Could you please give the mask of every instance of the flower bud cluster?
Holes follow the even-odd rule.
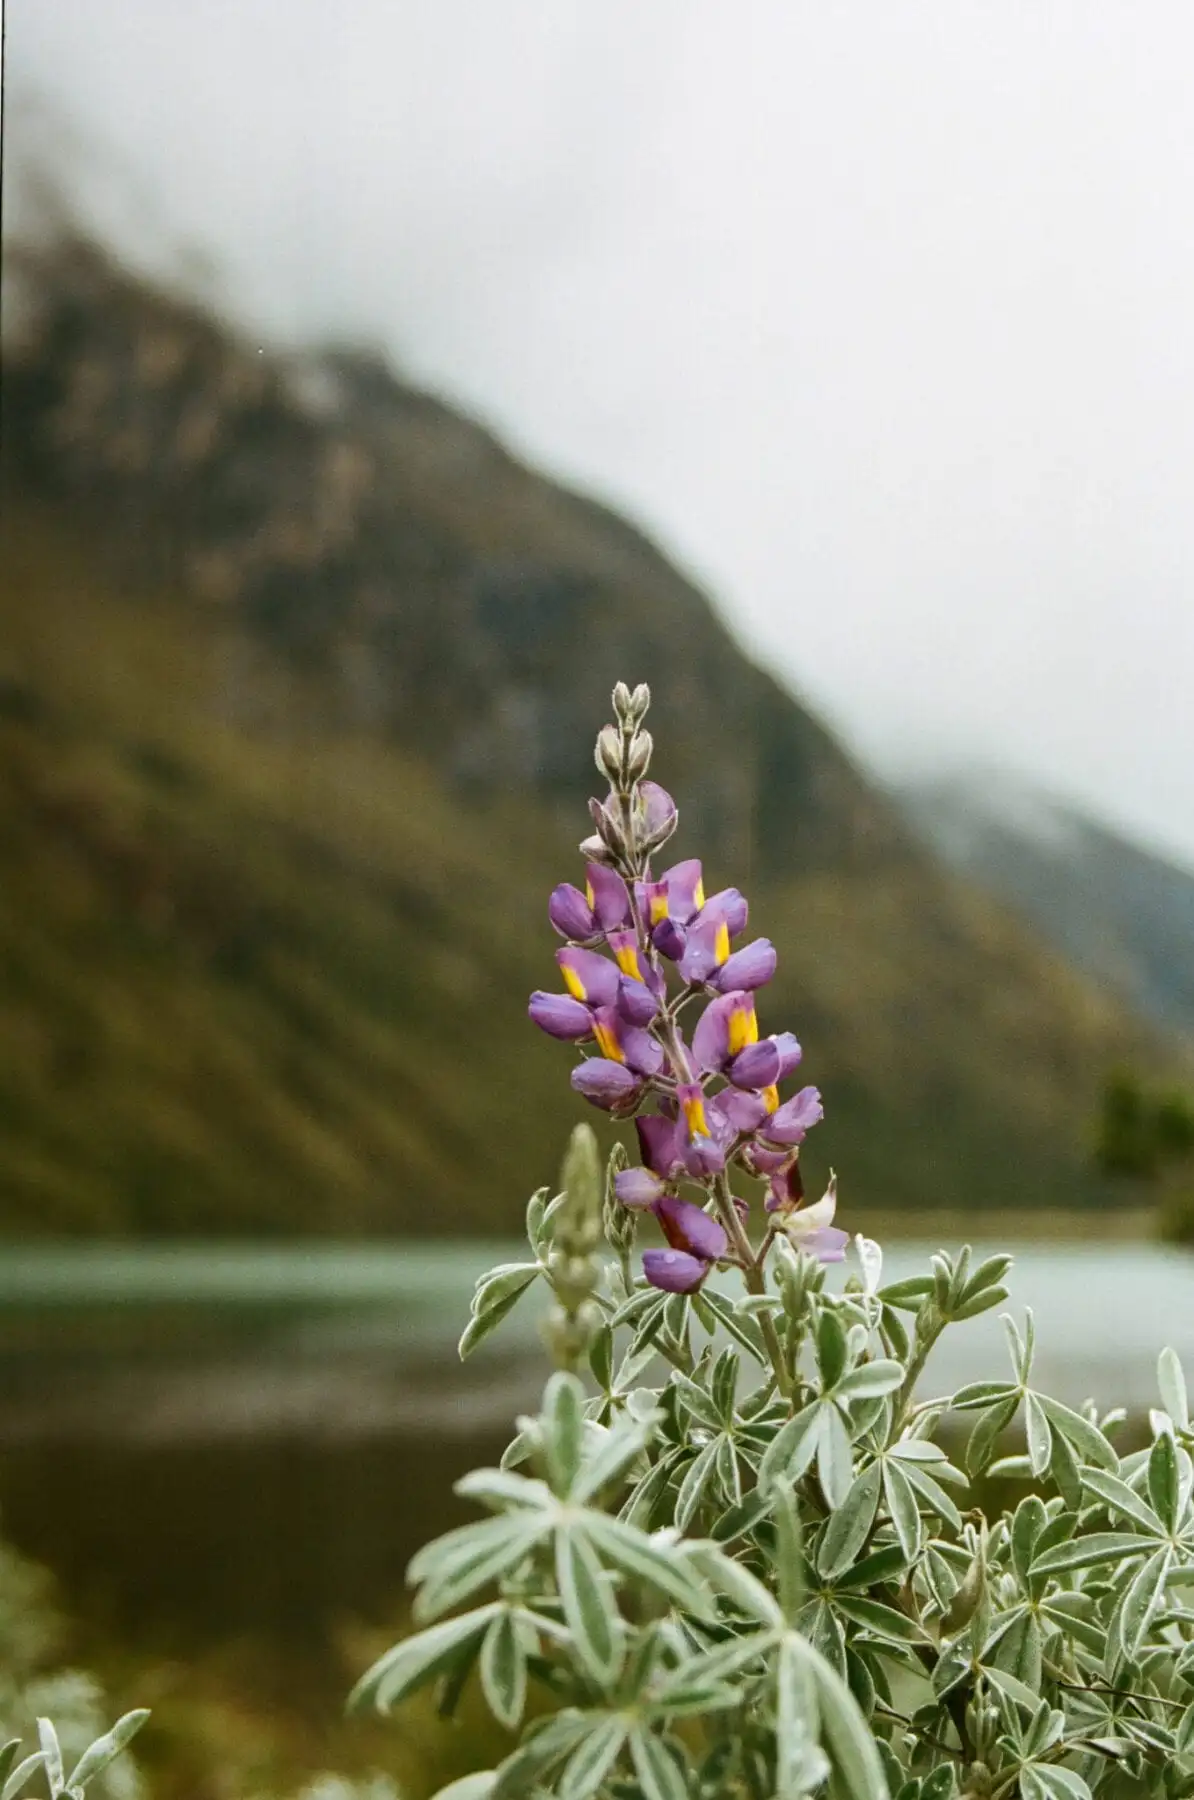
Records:
[[[780,1088],[802,1063],[802,1047],[790,1031],[761,1037],[754,998],[776,973],[776,952],[767,937],[744,941],[750,912],[745,897],[733,886],[706,897],[701,862],[686,859],[655,875],[651,858],[675,832],[679,817],[672,795],[647,777],[653,745],[642,724],[651,698],[647,687],[618,684],[613,696],[615,719],[598,733],[594,760],[610,788],[588,803],[595,832],[579,846],[586,861],[585,887],[561,883],[550,896],[548,918],[564,943],[555,955],[566,992],[537,991],[530,999],[529,1016],[545,1032],[582,1049],[571,1079],[575,1091],[617,1118],[634,1117],[642,1162],[617,1174],[616,1197],[623,1207],[652,1212],[668,1246],[644,1252],[643,1268],[652,1285],[674,1292],[693,1292],[720,1261],[759,1268],[744,1226],[750,1207],[731,1190],[734,1170],[767,1181],[768,1244],[780,1233],[823,1261],[842,1260],[847,1235],[833,1225],[834,1189],[813,1206],[805,1206],[799,1170],[799,1144],[823,1114],[818,1089],[806,1085],[784,1100]],[[704,1004],[688,1038],[681,1024],[681,1011],[698,1000]],[[702,1190],[699,1202],[681,1195],[684,1186]]]

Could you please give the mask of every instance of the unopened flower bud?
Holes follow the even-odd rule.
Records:
[[[620,824],[606,806],[597,798],[591,798],[589,802],[589,810],[599,836],[608,849],[616,854],[625,852],[625,841]]]
[[[630,698],[630,712],[634,723],[638,725],[645,716],[650,706],[651,696],[649,686],[644,683],[639,683]]]
[[[628,686],[624,681],[618,681],[613,689],[612,698],[612,704],[615,715],[620,721],[630,722],[634,706],[634,699]]]
[[[578,848],[585,861],[606,865],[611,865],[615,859],[613,855],[600,836],[592,835],[581,841]]]
[[[644,730],[637,732],[631,742],[627,770],[631,782],[637,782],[644,777],[649,766],[653,749],[653,741],[650,733]]]
[[[620,783],[622,775],[622,734],[615,725],[608,724],[599,731],[595,747],[595,762],[598,769],[615,787]]]

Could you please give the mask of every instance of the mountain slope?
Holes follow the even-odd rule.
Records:
[[[1138,845],[1075,808],[1007,779],[958,775],[909,786],[899,793],[910,818],[945,862],[1010,905],[1066,958],[1121,994],[1138,1011],[1166,1029],[1194,1034],[1194,873]]]
[[[1103,1192],[1087,1168],[1087,1129],[1109,1064],[1164,1058],[1157,1043],[990,905],[938,869],[818,723],[740,653],[705,600],[624,522],[527,471],[472,424],[360,357],[271,363],[187,304],[148,289],[85,245],[34,266],[5,375],[6,459],[0,537],[7,619],[0,641],[0,962],[7,1005],[0,1040],[0,1225],[9,1230],[324,1232],[507,1230],[527,1190],[552,1175],[571,1115],[566,1053],[526,1024],[525,995],[554,972],[543,905],[552,882],[575,873],[594,733],[615,675],[653,680],[660,777],[680,796],[684,823],[677,854],[704,853],[712,882],[741,881],[781,951],[781,977],[767,995],[766,1026],[796,1025],[829,1113],[809,1150],[813,1180],[837,1164],[853,1223],[877,1206],[1084,1204]]]

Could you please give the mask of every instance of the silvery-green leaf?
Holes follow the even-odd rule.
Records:
[[[973,1293],[955,1303],[950,1309],[950,1317],[953,1322],[960,1323],[981,1315],[1008,1299],[1009,1290],[1000,1284]]]
[[[1066,1438],[1082,1462],[1112,1471],[1118,1468],[1119,1459],[1111,1445],[1097,1426],[1077,1412],[1049,1396],[1041,1394],[1034,1397],[1054,1429]]]
[[[900,1465],[901,1472],[919,1496],[924,1505],[920,1510],[927,1509],[952,1526],[955,1531],[962,1531],[962,1517],[953,1500],[929,1471],[921,1463],[902,1461]]]
[[[1170,1533],[1176,1528],[1180,1506],[1177,1449],[1171,1434],[1163,1433],[1154,1442],[1150,1452],[1147,1469],[1147,1481],[1150,1498],[1166,1532]]]
[[[913,1312],[918,1311],[922,1302],[933,1290],[933,1279],[928,1276],[918,1276],[885,1286],[879,1290],[878,1298],[887,1306]]]
[[[832,1582],[854,1563],[873,1525],[879,1498],[882,1471],[878,1462],[873,1462],[856,1478],[840,1508],[830,1518],[818,1551],[818,1569],[825,1580]]]
[[[589,1368],[598,1387],[603,1393],[609,1393],[612,1386],[613,1358],[613,1333],[607,1320],[596,1329],[589,1344],[588,1355]]]
[[[566,1527],[556,1533],[556,1576],[562,1607],[579,1656],[587,1671],[601,1687],[610,1687],[621,1666],[625,1643],[613,1595],[588,1537],[575,1527]]]
[[[542,1418],[549,1479],[556,1494],[567,1496],[580,1467],[584,1442],[584,1390],[576,1376],[559,1370],[550,1380],[545,1391]]]
[[[1027,1447],[1032,1473],[1038,1478],[1048,1471],[1052,1446],[1052,1434],[1048,1419],[1036,1394],[1029,1391],[1025,1396],[1025,1415]]]
[[[625,1572],[647,1581],[685,1610],[700,1616],[708,1613],[709,1597],[691,1572],[686,1561],[671,1548],[664,1549],[640,1530],[624,1522],[594,1512],[585,1514],[584,1531],[603,1556]]]
[[[20,1747],[21,1738],[17,1737],[7,1741],[0,1750],[0,1791],[8,1779]]]
[[[38,1750],[25,1757],[8,1776],[2,1789],[2,1800],[17,1800],[17,1796],[22,1795],[27,1784],[38,1770],[44,1767],[45,1759],[42,1751]]]
[[[614,1427],[600,1447],[584,1461],[571,1489],[571,1499],[577,1503],[587,1503],[597,1494],[623,1476],[632,1463],[640,1456],[654,1434],[654,1425],[652,1421],[624,1422]]]
[[[1038,1763],[1026,1765],[1021,1772],[1020,1783],[1023,1800],[1091,1800],[1091,1789],[1081,1776],[1059,1764]]]
[[[1023,1500],[1017,1508],[1012,1520],[1010,1537],[1013,1565],[1022,1583],[1027,1581],[1037,1541],[1049,1520],[1043,1502],[1038,1495],[1030,1495]]]
[[[846,1335],[837,1312],[833,1307],[825,1306],[821,1310],[817,1323],[816,1334],[817,1357],[823,1389],[827,1391],[834,1388],[841,1377],[845,1368],[847,1355]]]
[[[712,1544],[695,1544],[689,1552],[690,1559],[715,1589],[726,1597],[743,1613],[761,1621],[764,1625],[777,1628],[783,1625],[783,1613],[778,1603],[753,1573]]]
[[[549,1188],[543,1186],[531,1196],[526,1209],[525,1222],[526,1235],[532,1248],[539,1254],[546,1243],[543,1233],[543,1226],[547,1208]]]
[[[984,1676],[991,1685],[1025,1711],[1030,1717],[1034,1716],[1040,1704],[1040,1695],[1025,1685],[1019,1678],[994,1665],[984,1667]],[[969,1666],[968,1658],[964,1664],[964,1673]]]
[[[1068,1509],[1076,1512],[1082,1505],[1082,1488],[1081,1473],[1073,1450],[1068,1440],[1060,1431],[1053,1431],[1052,1436],[1049,1469],[1050,1476],[1062,1497]]]
[[[653,1291],[648,1303],[637,1316],[628,1351],[629,1355],[636,1357],[649,1345],[653,1345],[663,1329],[666,1305],[666,1297]]]
[[[564,1759],[588,1733],[593,1724],[605,1718],[605,1713],[582,1712],[574,1708],[568,1708],[542,1721],[535,1721],[527,1730],[522,1743],[499,1767],[492,1800],[523,1800],[536,1791],[536,1781]]]
[[[689,1790],[687,1781],[662,1740],[646,1729],[640,1727],[631,1732],[630,1745],[636,1778],[644,1800],[687,1800]]]
[[[491,1800],[498,1778],[496,1770],[475,1772],[457,1779],[435,1793],[432,1800]]]
[[[949,1645],[940,1655],[931,1675],[932,1690],[938,1700],[942,1699],[962,1682],[971,1673],[971,1657],[969,1651],[962,1643]]]
[[[828,1762],[818,1742],[819,1721],[816,1688],[808,1659],[793,1645],[791,1634],[786,1634],[780,1645],[776,1671],[776,1800],[800,1800],[822,1784],[828,1772]]]
[[[1158,1537],[1165,1536],[1165,1528],[1156,1514],[1134,1490],[1117,1476],[1101,1470],[1082,1469],[1081,1476],[1083,1486],[1107,1504],[1113,1511],[1136,1520],[1149,1533]]]
[[[795,1655],[807,1658],[815,1683],[820,1719],[822,1745],[828,1752],[844,1793],[851,1800],[887,1800],[887,1787],[882,1763],[873,1736],[846,1682],[797,1634],[789,1633],[784,1640],[795,1647]]]
[[[911,1561],[918,1555],[921,1542],[921,1522],[914,1491],[903,1468],[895,1461],[885,1459],[883,1467],[883,1480],[886,1505],[906,1560]]]
[[[1006,1339],[1014,1376],[1017,1383],[1022,1384],[1027,1382],[1031,1360],[1031,1354],[1011,1314],[1002,1314],[1000,1320]]]
[[[775,1481],[773,1515],[776,1534],[774,1556],[780,1607],[785,1619],[790,1623],[796,1619],[805,1601],[805,1585],[803,1539],[800,1516],[793,1488],[787,1480],[781,1477]]]
[[[994,1453],[997,1439],[1011,1422],[1019,1406],[1019,1393],[1014,1391],[1007,1399],[990,1404],[979,1419],[968,1441],[964,1455],[964,1464],[972,1479],[983,1472]]]
[[[462,1361],[503,1321],[540,1272],[540,1265],[536,1263],[515,1266],[496,1273],[474,1298],[473,1314],[459,1341],[458,1353]]]
[[[1025,1609],[1002,1636],[994,1652],[993,1665],[1014,1677],[1033,1693],[1039,1695],[1041,1686],[1042,1658],[1042,1641],[1039,1623],[1033,1612]]]
[[[818,1479],[826,1502],[832,1510],[841,1505],[849,1491],[853,1478],[853,1465],[849,1433],[838,1409],[832,1402],[826,1401],[821,1404],[817,1434],[816,1455]],[[788,1468],[789,1478],[795,1479]]]
[[[859,1595],[836,1593],[833,1599],[834,1606],[843,1617],[865,1629],[868,1633],[887,1642],[896,1644],[923,1643],[927,1641],[925,1632],[912,1618],[881,1602]]]
[[[799,1626],[811,1643],[843,1679],[847,1679],[847,1665],[844,1626],[827,1598],[821,1597],[812,1601],[801,1617]]]
[[[396,1644],[372,1665],[354,1687],[347,1702],[350,1709],[370,1704],[384,1714],[409,1693],[437,1676],[470,1641],[477,1639],[504,1605],[500,1602],[493,1602],[463,1616],[452,1618]]]
[[[508,1470],[483,1468],[468,1473],[456,1481],[452,1490],[459,1496],[473,1500],[497,1510],[509,1507],[541,1507],[551,1505],[553,1500],[550,1490],[542,1480],[525,1477]],[[435,1549],[433,1543],[413,1558],[408,1570],[408,1579],[420,1580],[419,1567],[427,1551]],[[453,1534],[448,1534],[434,1543],[444,1543]],[[462,1527],[463,1532],[474,1528]]]
[[[1107,1532],[1088,1534],[1051,1548],[1035,1560],[1032,1571],[1034,1575],[1059,1574],[1075,1569],[1121,1562],[1124,1558],[1143,1554],[1151,1548],[1149,1541],[1133,1534]]]
[[[903,1576],[907,1563],[902,1547],[897,1544],[886,1544],[877,1550],[873,1550],[839,1579],[837,1585],[861,1592],[897,1581]]]
[[[1040,1603],[1041,1614],[1053,1625],[1092,1654],[1101,1657],[1105,1649],[1107,1635],[1105,1626],[1092,1623],[1093,1603],[1088,1596],[1082,1594],[1054,1593]]]
[[[721,1295],[711,1288],[707,1287],[694,1298],[695,1310],[706,1330],[712,1332],[718,1324],[763,1367],[769,1367],[769,1359],[764,1342],[758,1327],[752,1320],[737,1313],[735,1308]]]
[[[888,1447],[886,1454],[899,1459],[921,1463],[932,1463],[941,1464],[946,1462],[945,1452],[934,1442],[915,1436],[906,1436]],[[965,1482],[965,1476],[955,1469],[953,1476]]]
[[[767,1487],[776,1476],[782,1474],[794,1483],[800,1479],[810,1466],[817,1449],[822,1403],[815,1402],[798,1413],[783,1426],[772,1441],[762,1459],[759,1470],[759,1487]]]
[[[679,1453],[675,1452],[656,1463],[641,1479],[627,1498],[617,1516],[624,1522],[645,1529],[649,1527],[652,1515],[670,1481]]]
[[[620,1754],[627,1736],[628,1722],[621,1713],[595,1713],[588,1715],[587,1728],[558,1778],[557,1792],[560,1800],[587,1800],[598,1791]]]
[[[676,1695],[686,1693],[700,1684],[722,1685],[762,1662],[776,1643],[775,1635],[768,1630],[731,1639],[678,1665],[669,1671],[662,1685],[657,1688],[653,1701],[663,1710],[667,1711]]]
[[[719,1356],[713,1370],[711,1389],[714,1403],[722,1420],[728,1425],[732,1424],[734,1416],[734,1407],[738,1378],[740,1358],[733,1349],[726,1347]]]
[[[987,1258],[973,1271],[963,1289],[962,1298],[966,1300],[1002,1282],[1012,1266],[1013,1259],[1009,1254],[1000,1253]]]
[[[526,1690],[526,1659],[523,1641],[512,1612],[508,1608],[497,1616],[488,1628],[482,1643],[479,1666],[482,1688],[491,1711],[496,1719],[509,1730],[515,1729],[522,1717]]]
[[[1132,1658],[1137,1654],[1147,1632],[1150,1621],[1163,1595],[1172,1553],[1168,1547],[1162,1547],[1150,1556],[1136,1574],[1127,1592],[1119,1616],[1120,1639],[1125,1656]]]
[[[1172,1348],[1167,1347],[1162,1350],[1158,1359],[1157,1376],[1162,1405],[1179,1429],[1185,1430],[1189,1424],[1187,1389],[1183,1369],[1179,1358]]]
[[[678,1529],[685,1532],[699,1507],[707,1489],[716,1480],[718,1448],[722,1440],[716,1437],[709,1440],[688,1465],[676,1496],[674,1519]]]
[[[992,1406],[1017,1402],[1020,1389],[1005,1382],[982,1381],[968,1384],[956,1391],[951,1398],[950,1405],[953,1410],[962,1411],[985,1409]]]
[[[1194,1703],[1186,1708],[1178,1723],[1175,1734],[1175,1748],[1178,1754],[1187,1757],[1194,1755]]]
[[[57,1796],[64,1785],[63,1759],[57,1733],[52,1721],[47,1718],[38,1717],[37,1724],[41,1754],[52,1796]]]
[[[888,1359],[875,1359],[861,1364],[844,1375],[836,1385],[835,1392],[838,1398],[854,1400],[882,1396],[895,1390],[901,1383],[904,1373],[902,1366],[896,1361]]]
[[[524,1511],[512,1512],[463,1529],[460,1538],[454,1533],[426,1548],[441,1553],[438,1560],[423,1562],[423,1552],[414,1560],[427,1570],[412,1610],[416,1621],[424,1623],[453,1608],[480,1588],[514,1568],[551,1529],[552,1518],[546,1511]],[[471,1531],[471,1540],[462,1534]],[[445,1554],[451,1540],[451,1553]]]
[[[120,1755],[150,1716],[149,1709],[135,1709],[122,1716],[107,1733],[95,1740],[82,1755],[67,1780],[66,1787],[81,1789]]]
[[[728,1542],[748,1534],[771,1511],[773,1488],[756,1487],[739,1501],[730,1507],[713,1522],[709,1535],[718,1542]]]

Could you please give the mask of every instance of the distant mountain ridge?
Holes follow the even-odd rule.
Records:
[[[712,882],[738,881],[781,952],[780,976],[763,999],[768,1027],[795,1026],[828,1113],[808,1151],[812,1183],[834,1162],[858,1223],[869,1207],[1089,1204],[1106,1196],[1089,1165],[1089,1128],[1105,1071],[1117,1061],[1166,1063],[1168,1048],[923,850],[895,802],[868,782],[821,724],[739,649],[709,603],[625,520],[528,470],[474,423],[361,353],[266,355],[196,305],[138,279],[89,242],[69,241],[9,263],[22,295],[5,353],[1,539],[8,618],[0,642],[0,954],[8,998],[0,1048],[0,1225],[10,1230],[383,1233],[507,1230],[529,1188],[551,1178],[568,1120],[567,1055],[526,1023],[525,995],[555,975],[544,901],[553,881],[576,875],[594,736],[615,677],[652,682],[659,774],[682,803],[677,854],[703,854]]]
[[[1016,911],[1072,962],[1112,988],[1159,1026],[1194,1035],[1194,871],[1141,846],[1070,804],[1006,776],[972,773],[941,777],[896,790],[910,818],[936,852],[962,875],[982,885]]]

